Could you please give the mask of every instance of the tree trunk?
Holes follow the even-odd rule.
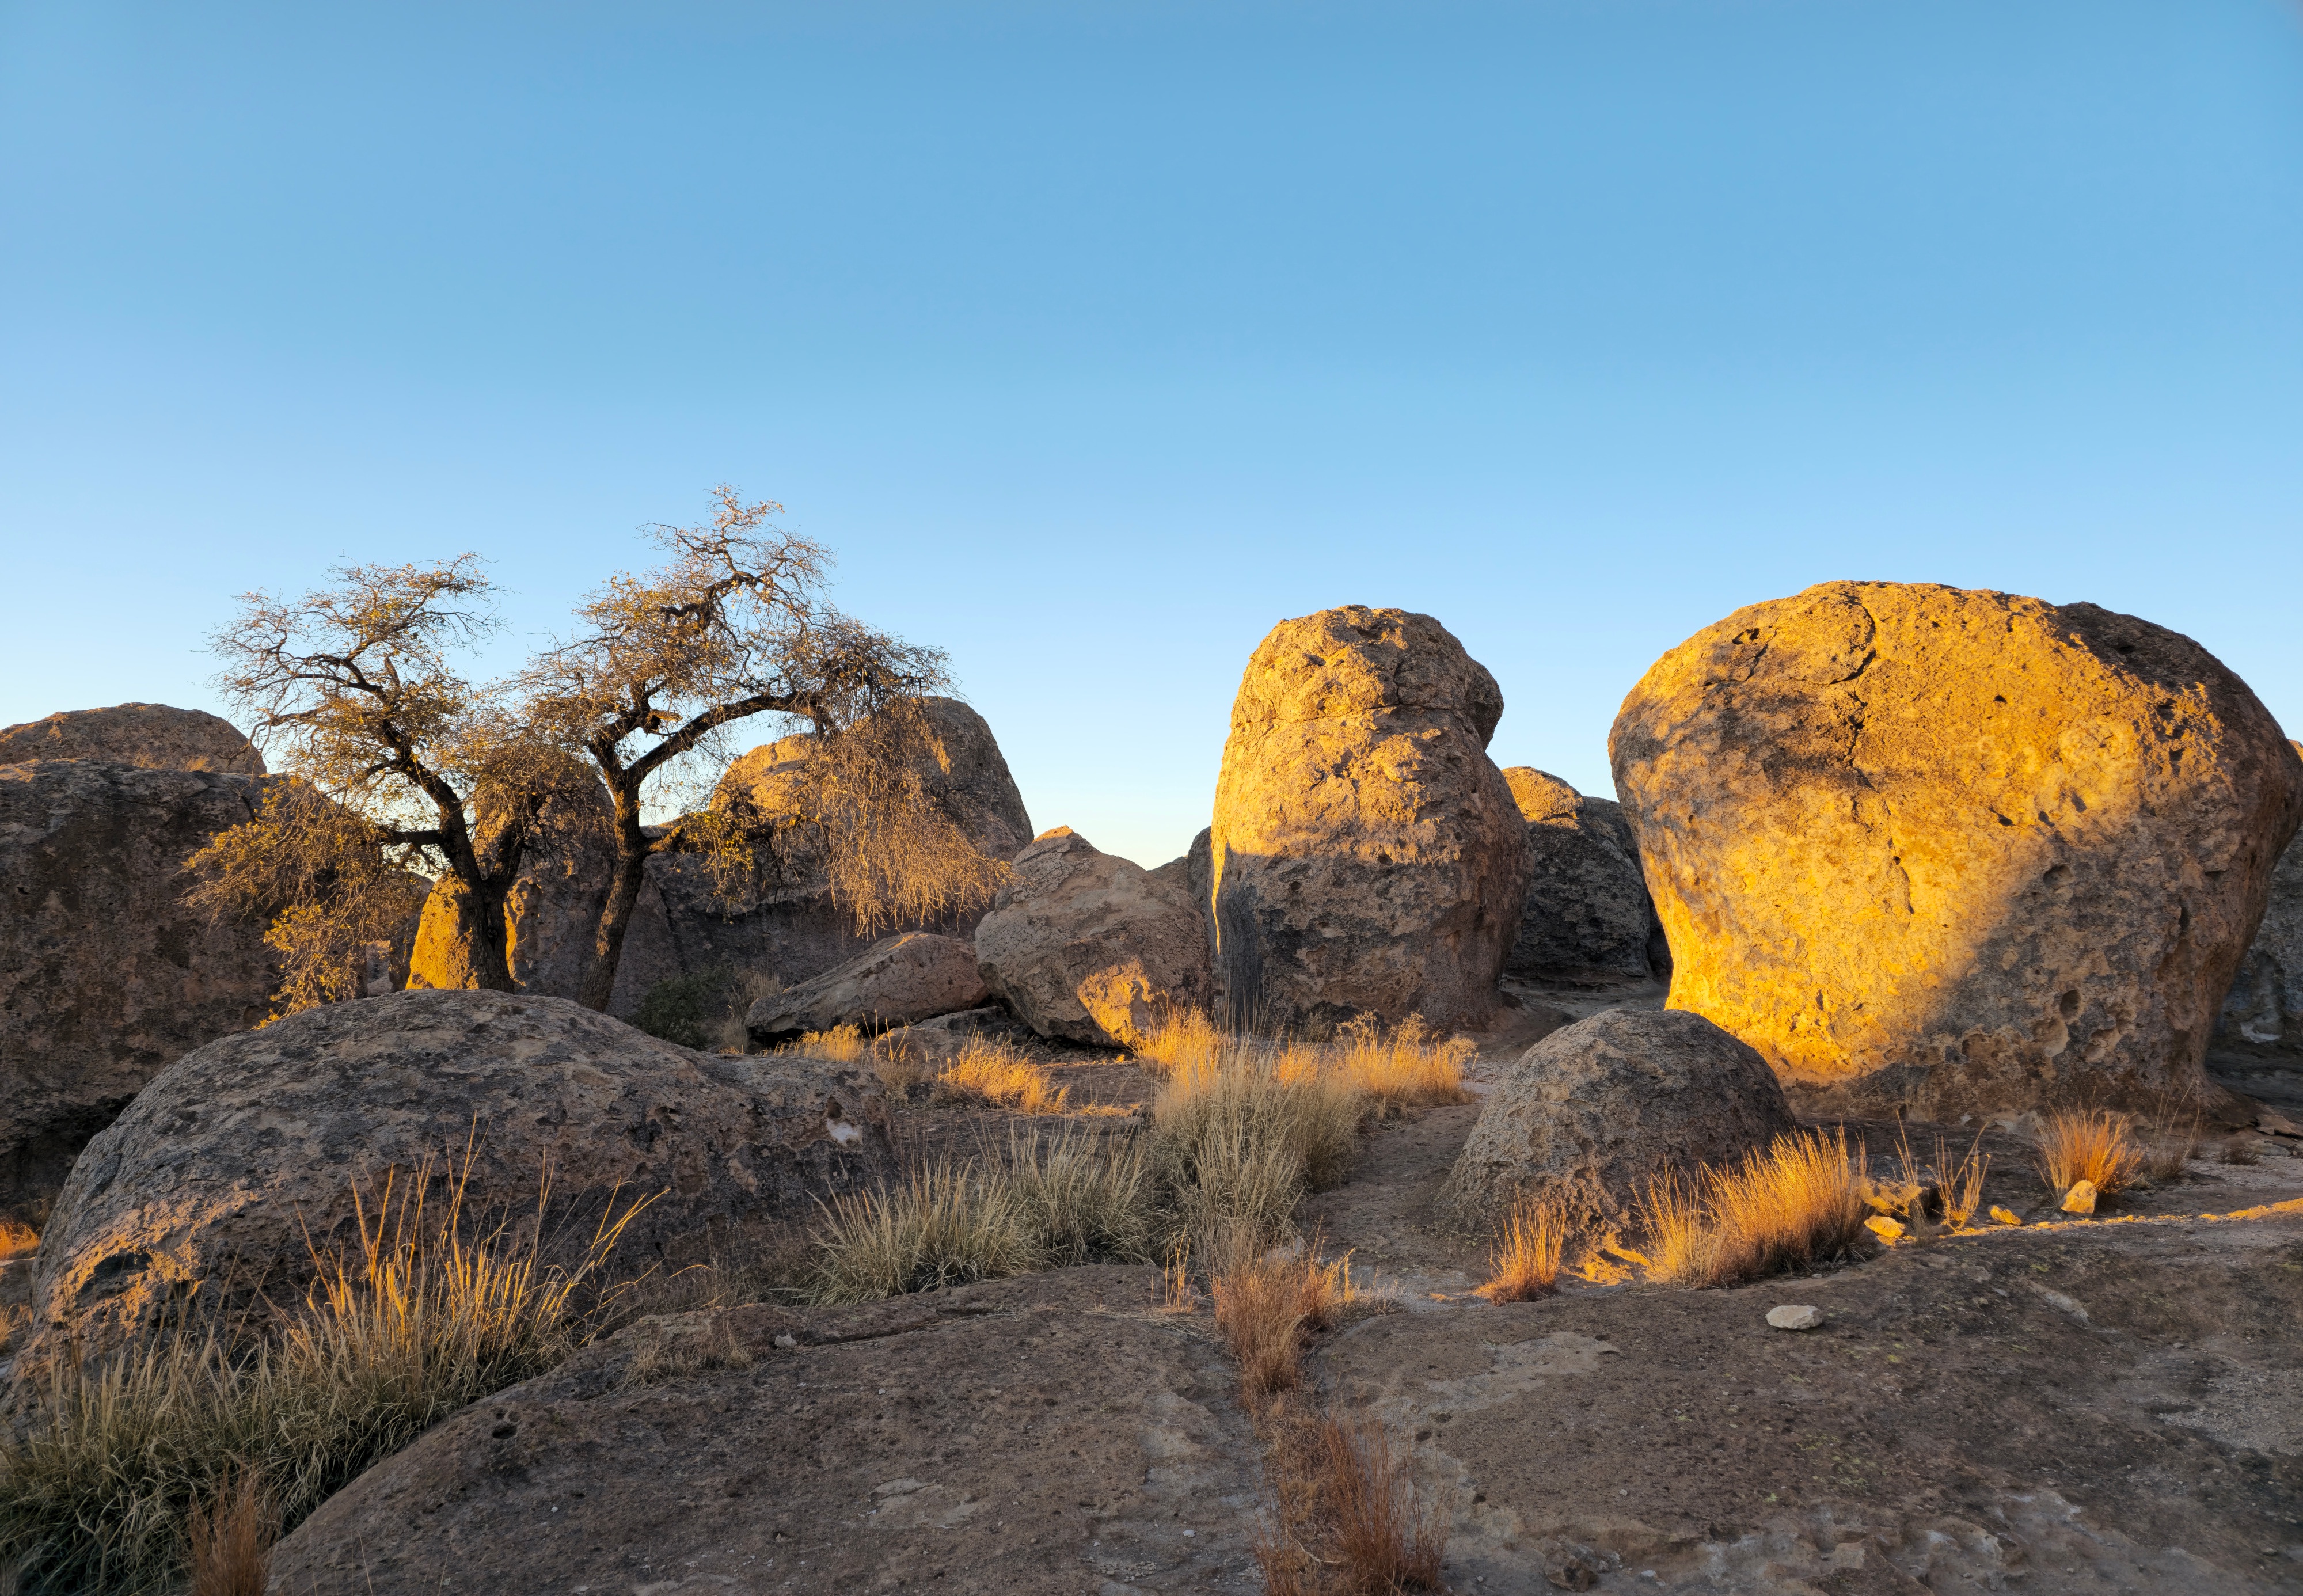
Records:
[[[644,882],[649,844],[639,823],[637,796],[613,791],[616,812],[615,839],[617,853],[613,873],[595,935],[594,953],[578,1001],[585,1007],[604,1013],[612,996],[626,935]]]
[[[455,874],[444,874],[435,882],[425,905],[411,957],[409,986],[412,989],[515,991],[506,956],[507,938],[505,904],[509,883],[490,883],[476,889]]]

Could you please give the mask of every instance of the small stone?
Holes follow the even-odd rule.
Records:
[[[773,1344],[777,1348],[787,1349],[795,1348],[797,1345],[797,1338],[789,1333],[779,1333],[773,1338]]]
[[[2020,1227],[2023,1222],[2020,1217],[2004,1206],[1994,1205],[1989,1208],[1989,1215],[1995,1221],[2004,1225]]]
[[[1825,1315],[1821,1308],[1810,1305],[1784,1305],[1771,1309],[1765,1317],[1770,1326],[1780,1330],[1798,1331],[1819,1328],[1825,1322]]]
[[[1891,1245],[1904,1235],[1904,1226],[1896,1220],[1882,1216],[1873,1216],[1865,1221],[1866,1228],[1870,1230],[1883,1241]]]
[[[2061,1205],[2063,1212],[2077,1214],[2093,1214],[2099,1192],[2095,1182],[2082,1179],[2072,1186],[2066,1194]]]

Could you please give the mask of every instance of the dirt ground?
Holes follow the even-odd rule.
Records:
[[[1338,1416],[1373,1418],[1410,1443],[1418,1487],[1444,1498],[1453,1528],[1446,1579],[1460,1596],[1556,1591],[1755,1592],[2264,1592],[2303,1591],[2303,1212],[2207,1220],[2303,1197],[2303,1142],[2250,1136],[2253,1163],[2199,1161],[2088,1225],[2059,1222],[1897,1245],[1823,1271],[1722,1291],[1570,1280],[1546,1300],[1497,1307],[1475,1296],[1484,1249],[1436,1222],[1431,1201],[1480,1110],[1477,1102],[1376,1124],[1348,1180],[1303,1204],[1299,1220],[1399,1307],[1319,1338],[1307,1361],[1318,1398]],[[1208,1312],[1164,1312],[1152,1271],[1098,1266],[846,1311],[759,1306],[645,1322],[559,1372],[467,1412],[356,1482],[283,1546],[274,1591],[667,1592],[899,1590],[1135,1592],[1261,1589],[1249,1544],[1269,1484]],[[1108,1053],[1041,1049],[1085,1129],[1124,1132],[1154,1083]],[[1012,1121],[922,1093],[895,1115],[908,1157],[997,1153]],[[1654,992],[1531,992],[1469,1072],[1482,1093],[1536,1035],[1614,1001],[1660,1002]],[[1987,1198],[2033,1221],[2056,1220],[2016,1136],[1989,1129]],[[2276,1104],[2303,1081],[2285,1061],[2249,1058],[2243,1089]],[[1782,1304],[1822,1308],[1821,1329],[1785,1333],[1764,1322]],[[1850,1125],[1877,1153],[1900,1127]],[[1954,1155],[1977,1137],[1969,1127],[1941,1128]],[[1924,1156],[1937,1128],[1900,1127]]]

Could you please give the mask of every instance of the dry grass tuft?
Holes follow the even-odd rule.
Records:
[[[902,1185],[887,1191],[834,1198],[818,1238],[819,1262],[808,1295],[824,1304],[861,1302],[1026,1272],[1039,1264],[1031,1214],[1013,1186],[1001,1173],[963,1166],[940,1165],[915,1172]]]
[[[710,1313],[700,1324],[661,1321],[640,1330],[640,1344],[627,1369],[623,1381],[627,1387],[638,1387],[710,1371],[749,1368],[755,1356],[735,1334],[732,1322],[722,1311]]]
[[[1395,1452],[1388,1432],[1376,1424],[1348,1431],[1330,1417],[1322,1423],[1325,1481],[1350,1590],[1382,1593],[1440,1590],[1447,1529],[1446,1507],[1417,1491],[1407,1460]]]
[[[852,1063],[864,1059],[870,1044],[858,1025],[848,1022],[827,1031],[804,1033],[797,1042],[786,1044],[781,1051],[839,1063]]]
[[[1524,1199],[1514,1205],[1491,1258],[1490,1277],[1474,1294],[1497,1304],[1533,1300],[1554,1290],[1559,1274],[1568,1230],[1565,1217],[1556,1203]]]
[[[1176,1069],[1152,1104],[1152,1160],[1169,1213],[1169,1240],[1192,1237],[1207,1257],[1207,1238],[1229,1221],[1244,1221],[1265,1242],[1291,1234],[1293,1208],[1307,1191],[1323,1189],[1340,1181],[1354,1153],[1364,1100],[1331,1074],[1285,1078],[1264,1060],[1236,1053],[1215,1062]]]
[[[1243,1391],[1252,1401],[1295,1389],[1301,1377],[1301,1346],[1304,1322],[1301,1281],[1295,1270],[1252,1265],[1215,1279],[1212,1291],[1217,1325],[1238,1366]]]
[[[1054,1087],[1045,1069],[1012,1045],[973,1036],[965,1043],[956,1059],[939,1074],[939,1085],[954,1094],[975,1098],[1026,1116],[1065,1112],[1069,1089]]]
[[[1388,1034],[1373,1017],[1363,1016],[1343,1026],[1327,1049],[1328,1065],[1354,1088],[1387,1109],[1411,1104],[1461,1103],[1471,1100],[1463,1084],[1463,1068],[1477,1050],[1469,1039],[1443,1037],[1430,1031],[1420,1016],[1411,1016]]]
[[[227,1485],[207,1507],[194,1511],[189,1521],[190,1596],[263,1596],[268,1579],[271,1550],[280,1533],[277,1509],[255,1471],[243,1471],[237,1482]]]
[[[1965,1228],[1982,1206],[1985,1180],[1989,1162],[1988,1156],[1980,1153],[1980,1135],[1955,1167],[1950,1163],[1944,1144],[1937,1140],[1935,1162],[1938,1174],[1938,1195],[1946,1224],[1954,1229]]]
[[[1231,1046],[1231,1042],[1202,1011],[1188,1009],[1166,1013],[1136,1044],[1135,1057],[1162,1077],[1181,1068],[1211,1068]]]
[[[2131,1122],[2124,1116],[2099,1109],[2056,1110],[2046,1116],[2037,1141],[2036,1161],[2039,1177],[2054,1195],[2060,1197],[2081,1180],[2092,1181],[2099,1196],[2110,1196],[2134,1184],[2145,1172],[2145,1156],[2134,1136]]]
[[[1701,1287],[1731,1284],[1810,1264],[1843,1253],[1862,1235],[1868,1203],[1861,1150],[1850,1151],[1843,1132],[1806,1132],[1777,1138],[1769,1149],[1723,1170],[1706,1169],[1693,1183],[1669,1174],[1651,1184],[1644,1208],[1649,1239],[1647,1266],[1650,1279]]]
[[[2201,1140],[2199,1117],[2196,1114],[2188,1124],[2161,1131],[2142,1145],[2142,1178],[2156,1185],[2183,1178],[2189,1162],[2198,1155]]]
[[[1035,1247],[1046,1267],[1054,1267],[1102,1261],[1136,1263],[1152,1262],[1152,1182],[1147,1157],[1140,1140],[1101,1137],[1067,1125],[1057,1135],[1040,1143],[1011,1134],[1007,1174],[1032,1226]]]
[[[20,1220],[0,1215],[0,1262],[27,1255],[36,1250],[38,1239],[38,1232]]]
[[[209,1516],[202,1534],[219,1560],[241,1533],[232,1493],[253,1489],[269,1500],[284,1532],[366,1468],[468,1402],[555,1365],[584,1341],[612,1294],[584,1310],[637,1203],[608,1216],[571,1265],[547,1263],[534,1241],[550,1198],[548,1178],[540,1186],[536,1225],[476,1232],[464,1213],[464,1178],[452,1180],[445,1203],[427,1204],[428,1170],[408,1180],[389,1177],[375,1203],[355,1186],[359,1246],[352,1253],[314,1258],[321,1273],[299,1311],[273,1336],[177,1333],[105,1360],[54,1365],[21,1433],[0,1446],[0,1567],[14,1566],[21,1596],[99,1590],[128,1596],[173,1596],[189,1575],[194,1515]]]

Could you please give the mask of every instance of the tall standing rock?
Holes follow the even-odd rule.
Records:
[[[629,1017],[657,982],[718,967],[771,972],[788,985],[809,979],[865,953],[888,931],[861,933],[846,910],[831,899],[827,867],[797,829],[786,829],[757,851],[751,876],[725,893],[701,857],[670,852],[652,857],[623,953],[610,1012]],[[975,710],[958,700],[932,696],[921,701],[929,724],[929,746],[915,768],[930,798],[987,858],[1009,861],[1033,840],[1029,816],[990,726]],[[755,748],[733,763],[716,789],[715,805],[743,798],[767,822],[789,815],[795,808],[812,737],[805,732]],[[982,908],[929,925],[894,927],[967,939],[984,912]]]
[[[2267,906],[2255,939],[2246,953],[2219,1018],[2217,1040],[2280,1047],[2290,1051],[2303,1051],[2303,832],[2299,832],[2274,867]],[[2303,744],[2289,745],[2303,756]]]
[[[0,765],[59,759],[89,760],[144,768],[187,770],[261,775],[267,770],[260,752],[231,723],[207,712],[150,704],[132,703],[93,710],[60,712],[40,720],[0,729]]]
[[[1211,842],[1219,979],[1226,1005],[1240,1018],[1283,1026],[1323,1025],[1366,1012],[1394,1021],[1415,1013],[1439,1028],[1482,1026],[1493,1017],[1503,962],[1518,933],[1527,883],[1525,826],[1504,777],[1484,753],[1504,707],[1497,682],[1435,619],[1396,610],[1346,606],[1278,624],[1252,655],[1236,700],[1215,801]]]
[[[251,820],[268,778],[218,772],[156,769],[80,760],[46,760],[0,767],[0,1217],[33,1218],[62,1184],[74,1157],[162,1068],[196,1047],[262,1022],[281,975],[261,917],[212,919],[186,902],[185,859],[220,832]]]
[[[2247,685],[2188,638],[2099,608],[1930,585],[1835,582],[1740,611],[1663,656],[1631,692],[1614,727],[1610,756],[1675,961],[1669,1005],[1702,1014],[1751,1045],[1819,1105],[1904,1105],[1932,1117],[2030,1106],[2078,1095],[2143,1105],[2172,1094],[2218,1099],[2200,1068],[2215,1013],[2264,909],[2273,864],[2303,817],[2303,765]]]
[[[1646,981],[1669,966],[1660,928],[1641,874],[1636,841],[1617,802],[1582,796],[1563,780],[1530,767],[1511,767],[1503,773],[1529,829],[1530,884],[1519,933],[1506,964],[1506,974],[1537,979],[1572,982]]]

